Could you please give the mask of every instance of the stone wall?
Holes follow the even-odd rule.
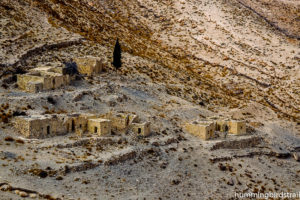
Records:
[[[25,137],[28,138],[30,137],[30,122],[22,117],[17,117],[15,120],[15,124],[14,124],[16,129]]]
[[[39,82],[29,82],[27,83],[27,87],[26,91],[32,93],[37,93],[43,90],[43,83]]]
[[[227,120],[220,120],[216,121],[216,131],[224,132],[228,132],[229,130],[229,121]]]
[[[28,87],[28,83],[31,82],[38,83],[42,83],[43,85],[44,81],[44,77],[37,76],[24,74],[22,75],[17,75],[17,83],[19,88],[25,91],[31,90]]]

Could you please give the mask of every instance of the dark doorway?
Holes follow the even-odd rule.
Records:
[[[96,127],[94,127],[94,133],[97,133],[98,132],[98,128]]]
[[[47,126],[47,135],[51,134],[50,133],[50,126]]]
[[[52,83],[53,81],[53,88],[55,88],[55,82],[56,84],[55,79],[53,79]]]
[[[226,124],[225,128],[225,132],[228,132],[229,128]]]
[[[142,132],[141,128],[138,128],[138,133],[140,134]]]
[[[75,123],[73,119],[72,121],[72,132],[76,131],[75,130]]]

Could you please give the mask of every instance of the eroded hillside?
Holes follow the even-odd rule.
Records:
[[[141,0],[131,1],[58,1],[45,0],[43,1],[27,1],[33,6],[39,8],[48,13],[48,20],[54,26],[62,26],[91,40],[110,47],[116,37],[120,38],[124,50],[130,53],[159,63],[163,66],[184,73],[193,80],[186,84],[186,88],[192,87],[190,92],[198,96],[208,93],[210,97],[209,103],[224,106],[237,107],[246,102],[255,101],[270,107],[276,111],[281,117],[289,118],[295,121],[299,118],[299,41],[287,38],[263,19],[237,1],[145,1]],[[297,32],[298,25],[296,21],[290,25]],[[178,90],[177,86],[172,86],[172,90]],[[152,78],[158,79],[152,72]]]
[[[300,66],[299,33],[299,4],[295,1],[274,1],[220,0],[179,0],[124,0],[0,0],[0,7],[0,147],[1,168],[0,173],[0,199],[17,199],[22,196],[45,199],[197,199],[235,199],[234,192],[263,192],[299,191],[300,113]],[[151,122],[151,137],[138,137],[131,133],[98,137],[94,134],[79,136],[74,133],[45,139],[26,139],[13,128],[15,116],[54,115],[81,113],[105,114],[112,111],[134,113],[144,121]],[[41,65],[59,65],[83,56],[96,56],[106,65],[104,71],[93,77],[84,77],[58,89],[32,94],[21,91],[16,82],[16,75]],[[247,124],[247,134],[238,136],[217,133],[217,138],[204,141],[186,132],[183,125],[196,119],[204,120],[227,118],[235,120],[244,120]],[[122,57],[123,67],[117,72],[110,66],[115,38],[119,38],[123,51]]]

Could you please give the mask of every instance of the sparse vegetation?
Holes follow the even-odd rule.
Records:
[[[276,12],[274,5],[278,1],[282,6],[278,9],[285,13],[292,4],[288,1],[278,0],[264,4],[265,0],[255,1],[152,1],[143,0],[107,1],[83,0],[79,1],[35,0],[3,0],[0,4],[0,43],[3,50],[0,54],[0,93],[0,156],[1,164],[0,177],[8,183],[0,183],[1,195],[29,198],[46,199],[82,198],[125,199],[132,197],[139,199],[199,199],[199,193],[202,199],[234,198],[233,192],[246,192],[293,191],[299,189],[297,183],[299,154],[297,132],[300,128],[299,111],[298,57],[299,41],[288,39],[278,31],[271,28],[261,17],[238,2],[243,2],[262,13],[264,8],[272,13]],[[21,91],[16,82],[16,74],[32,73],[31,67],[57,65],[63,68],[61,74],[77,74],[77,57],[98,57],[104,69],[101,73],[88,77],[84,74],[73,76],[71,84],[52,90],[31,94]],[[124,113],[133,111],[143,120],[151,121],[152,134],[148,137],[138,136],[129,129],[122,132],[113,130],[113,134],[102,137],[92,131],[87,133],[78,129],[84,127],[82,120],[91,115],[120,110]],[[247,134],[238,136],[218,132],[216,137],[206,142],[188,134],[182,124],[197,119],[205,121],[221,119],[247,120]],[[29,127],[21,123],[14,123],[22,116],[33,124],[32,118],[60,119],[62,127],[37,125],[37,135],[19,135]],[[297,13],[294,9],[284,18],[275,18],[288,22],[287,16]],[[29,191],[23,179],[32,181]],[[39,133],[42,138],[47,134],[47,139],[34,139]],[[18,188],[10,184],[19,179]],[[64,127],[71,132],[64,136],[65,132]],[[119,73],[112,73],[113,66]],[[121,38],[122,50],[119,41],[114,39]],[[77,118],[77,114],[87,114]],[[285,22],[284,26],[292,25]]]
[[[121,56],[122,52],[121,47],[119,43],[119,39],[117,39],[116,42],[114,49],[113,56],[113,63],[112,63],[116,69],[117,71],[120,67],[121,69],[122,63],[121,58],[123,57]]]

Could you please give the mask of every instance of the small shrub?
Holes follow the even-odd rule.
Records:
[[[64,62],[65,67],[64,68],[64,73],[70,75],[74,75],[78,74],[78,67],[76,63],[74,62]]]
[[[14,142],[15,140],[13,137],[9,136],[8,136],[4,138],[5,141],[10,142]]]
[[[4,123],[8,123],[9,121],[7,116],[6,115],[6,114],[2,115],[1,116],[1,121]]]
[[[14,111],[13,114],[14,117],[19,116],[26,116],[27,114],[23,111]]]
[[[24,141],[20,139],[18,139],[17,138],[16,143],[23,144],[24,144]]]
[[[3,87],[1,88],[8,89],[8,85],[4,83],[0,86]]]
[[[53,97],[49,96],[48,98],[47,96],[47,100],[50,104],[55,105],[56,105],[57,102],[56,101]]]

